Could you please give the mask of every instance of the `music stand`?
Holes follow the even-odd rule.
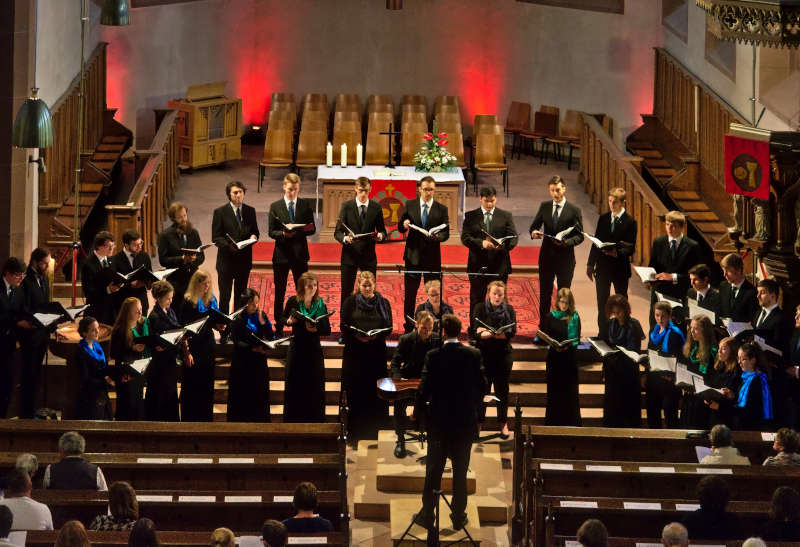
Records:
[[[440,545],[439,535],[440,531],[440,522],[439,497],[443,500],[452,513],[452,506],[442,491],[443,490],[433,490],[434,498],[434,527],[427,530],[427,545],[430,547],[435,547]],[[417,541],[422,541],[422,539],[410,532],[415,523],[415,517],[422,512],[422,506],[419,511],[413,516],[408,526],[401,536],[397,541],[397,544],[402,544],[402,542],[407,536]],[[464,537],[454,540],[449,541],[449,543],[459,543],[466,540],[472,545],[477,547],[478,543],[473,539],[465,524],[461,530],[465,533]]]

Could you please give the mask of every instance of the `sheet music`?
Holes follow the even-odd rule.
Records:
[[[660,370],[675,373],[677,366],[677,357],[667,357],[661,356],[657,351],[650,349],[652,350],[648,350],[648,355],[651,371]]]
[[[37,321],[39,321],[42,325],[46,327],[52,324],[60,318],[63,317],[59,314],[37,313],[33,314]]]
[[[698,315],[702,315],[708,317],[712,324],[716,324],[716,314],[712,311],[702,307],[698,305],[696,300],[688,299],[688,303],[689,313],[690,317],[694,317]]]
[[[724,323],[726,328],[731,336],[736,337],[740,333],[744,331],[753,329],[751,322],[739,322],[729,321]]]
[[[771,352],[779,356],[783,355],[782,351],[766,343],[765,338],[758,336],[754,336],[754,341],[762,350]]]
[[[717,392],[721,394],[723,393],[721,389],[713,388],[706,385],[702,377],[698,375],[694,375],[694,377],[692,378],[696,393],[701,393],[708,390]]]
[[[676,375],[675,384],[686,384],[690,386],[694,386],[693,378],[700,377],[702,380],[702,377],[693,372],[689,371],[687,365],[680,363],[676,363]]]
[[[629,350],[621,346],[617,345],[616,348],[630,359],[636,363],[640,363],[642,355],[637,352]]]
[[[604,340],[587,337],[585,340],[599,353],[601,357],[605,357],[608,353],[615,353],[619,351],[619,350],[610,347]]]
[[[698,463],[702,461],[704,457],[711,454],[711,448],[703,446],[695,446],[695,450],[697,458]]]
[[[590,241],[592,242],[592,244],[600,249],[612,247],[616,244],[613,242],[604,242],[597,238],[583,231],[584,236]]]
[[[673,309],[680,307],[684,307],[683,306],[682,302],[666,296],[662,292],[655,291],[655,294],[658,301],[664,301],[670,304]]]
[[[641,279],[643,283],[655,280],[656,270],[650,267],[633,266],[634,270]]]
[[[144,374],[147,368],[150,363],[152,358],[144,358],[133,361],[128,365],[135,370],[140,374]]]
[[[168,269],[166,269],[150,272],[159,280],[163,280],[174,272],[177,271],[177,268],[172,268]]]
[[[576,227],[572,226],[570,227],[565,229],[557,233],[553,238],[559,241],[563,241],[564,237],[572,231],[572,230]]]

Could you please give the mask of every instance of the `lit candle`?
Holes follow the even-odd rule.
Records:
[[[347,165],[347,147],[346,143],[343,143],[340,150],[341,154],[341,167],[346,167]]]
[[[333,149],[332,144],[328,141],[326,148],[326,164],[327,168],[332,166],[333,156]]]
[[[358,167],[362,167],[363,163],[363,148],[361,144],[362,143],[358,143],[356,149],[356,166]]]

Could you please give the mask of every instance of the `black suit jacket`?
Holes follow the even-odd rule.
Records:
[[[479,272],[482,267],[486,267],[486,272],[499,274],[506,277],[512,272],[512,268],[509,253],[518,243],[518,236],[505,241],[500,249],[483,249],[482,244],[486,237],[482,231],[484,227],[484,218],[481,207],[466,213],[462,227],[461,238],[462,243],[469,248],[467,268],[467,272]],[[490,232],[493,237],[515,236],[517,234],[511,213],[494,207]]]
[[[614,257],[608,255],[592,244],[587,263],[588,268],[594,268],[596,272],[610,278],[616,278],[623,275],[629,278],[631,274],[630,256],[634,253],[637,234],[637,223],[626,211],[620,216],[618,224],[612,233],[611,228],[611,212],[609,211],[599,217],[594,236],[604,242],[624,243],[616,246],[618,256]]]
[[[553,200],[541,202],[539,209],[530,226],[529,231],[541,230],[546,234],[554,236],[559,232],[573,225],[573,230],[564,237],[563,242],[565,246],[556,245],[552,238],[544,237],[542,242],[539,262],[542,266],[555,268],[557,262],[566,261],[574,267],[575,263],[574,247],[584,241],[581,210],[569,201],[565,201],[563,208],[559,214],[557,225],[554,225],[552,216]]]
[[[101,323],[110,324],[114,323],[113,310],[113,294],[108,293],[109,278],[96,254],[92,251],[83,265],[81,272],[81,282],[86,302],[90,307],[84,312],[84,316],[92,316]],[[111,269],[111,260],[109,256],[108,261]]]
[[[29,266],[21,285],[24,297],[24,306],[26,310],[32,313],[36,312],[44,305],[50,302],[50,293],[48,280],[45,275],[42,279],[42,284],[39,283],[39,279],[33,269]]]
[[[684,298],[689,288],[689,279],[688,270],[703,261],[699,245],[696,241],[684,235],[677,248],[675,260],[672,260],[668,235],[663,235],[655,238],[652,245],[649,266],[655,269],[658,274],[664,272],[677,274],[677,284],[672,282],[658,282],[653,285],[655,289],[665,295],[680,300]]]
[[[111,264],[115,271],[123,274],[127,274],[141,266],[148,270],[152,270],[152,266],[150,256],[143,252],[137,253],[134,257],[134,267],[132,267],[126,255],[124,250],[122,250],[111,258]],[[129,297],[134,297],[140,300],[142,307],[142,314],[146,315],[149,308],[149,304],[147,294],[147,287],[143,285],[137,289],[127,284],[114,294],[115,310],[119,310],[123,301]]]
[[[375,249],[376,241],[372,238],[360,238],[355,240],[350,244],[345,244],[344,239],[349,234],[342,224],[346,224],[355,234],[375,232],[383,233],[384,240],[387,236],[383,216],[383,210],[377,201],[370,199],[368,202],[364,222],[360,221],[359,208],[355,198],[342,203],[338,218],[341,222],[337,224],[334,234],[335,239],[342,244],[341,253],[341,264],[356,266],[363,268],[374,268],[378,262]]]
[[[258,228],[255,209],[247,204],[241,204],[242,225],[238,222],[230,202],[214,210],[212,221],[212,240],[218,248],[216,266],[217,272],[244,269],[249,270],[252,266],[252,244],[240,250],[232,249],[228,234],[238,242],[255,235],[257,239],[260,235]]]
[[[428,418],[428,431],[435,435],[458,438],[474,434],[477,430],[483,397],[489,391],[480,352],[476,349],[459,343],[446,343],[440,348],[427,352],[418,391],[416,404],[422,409],[426,403],[430,403]]]
[[[720,295],[718,290],[710,287],[706,293],[706,294],[699,306],[710,311],[714,312],[718,318],[720,315]],[[686,292],[687,299],[697,300],[698,293],[695,289],[691,288]],[[688,312],[688,305],[687,307],[687,314]]]
[[[419,197],[406,202],[406,207],[398,223],[398,230],[402,233],[408,232],[404,254],[404,260],[407,267],[414,267],[414,269],[441,270],[441,254],[440,243],[449,239],[449,216],[447,207],[434,200],[428,213],[426,226],[423,226],[421,216],[421,203]],[[436,234],[435,238],[429,238],[413,228],[405,229],[404,222],[408,219],[412,224],[429,229],[446,223],[446,228]]]
[[[758,326],[757,322],[762,311],[760,307],[752,318],[751,323],[756,330],[764,330],[763,337],[765,342],[771,346],[782,351],[784,357],[776,359],[780,362],[785,361],[785,356],[789,356],[791,351],[791,341],[794,324],[789,314],[785,313],[780,307],[776,307],[767,315],[763,322]]]
[[[296,202],[294,223],[314,225],[314,229],[307,232],[301,230],[291,237],[285,237],[283,233],[284,229],[281,223],[290,224],[289,212],[283,197],[270,205],[268,222],[269,230],[269,235],[275,242],[272,259],[273,264],[291,264],[307,262],[310,258],[308,250],[307,237],[315,233],[313,210],[308,200],[297,198]]]
[[[440,339],[435,335],[431,335],[428,339],[423,341],[415,330],[406,334],[400,336],[396,350],[391,360],[390,366],[392,375],[399,375],[405,378],[419,378],[423,370],[426,354],[431,350],[440,346]]]
[[[744,322],[751,321],[759,308],[757,297],[757,290],[749,281],[744,280],[735,298],[731,303],[731,296],[733,288],[727,281],[723,281],[719,287],[720,309],[720,316],[729,318],[733,321],[738,322]]]
[[[175,224],[161,232],[158,237],[158,253],[160,265],[165,268],[179,268],[176,272],[169,276],[169,281],[176,287],[176,291],[185,290],[192,275],[205,260],[205,255],[202,251],[192,263],[184,263],[181,248],[198,248],[202,243],[198,231],[193,228],[186,236],[186,245],[183,244],[182,237],[178,234]]]
[[[19,287],[15,291],[14,301],[12,303],[9,299],[5,282],[0,279],[0,350],[9,353],[14,350],[19,331],[16,325],[17,320],[23,319],[24,297]]]

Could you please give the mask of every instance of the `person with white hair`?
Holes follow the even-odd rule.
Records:
[[[742,547],[767,547],[766,542],[760,538],[756,537],[752,537],[747,539],[743,542]]]
[[[713,465],[717,464],[740,465],[750,465],[750,460],[746,457],[741,455],[736,447],[733,446],[731,430],[725,424],[717,424],[711,430],[709,437],[711,444],[711,453],[705,456],[700,462],[701,465]]]
[[[91,490],[108,491],[107,483],[100,467],[87,461],[82,457],[85,451],[85,440],[78,432],[70,431],[65,433],[59,438],[58,446],[60,461],[47,466],[43,479],[43,488],[48,489],[73,490]]]
[[[688,532],[686,528],[681,523],[673,522],[666,525],[663,529],[661,539],[664,547],[685,547],[689,545]]]
[[[33,479],[38,469],[38,459],[36,455],[28,453],[23,453],[18,456],[15,462],[15,468],[23,470],[25,472]]]

